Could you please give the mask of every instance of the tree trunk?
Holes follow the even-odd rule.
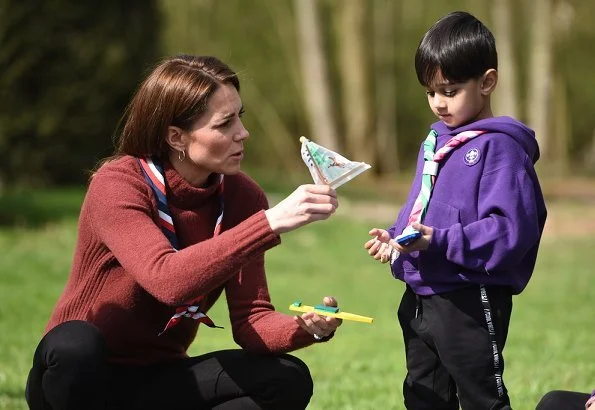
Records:
[[[494,32],[497,41],[499,73],[498,86],[494,94],[494,111],[496,115],[508,115],[519,119],[518,105],[517,78],[516,66],[518,66],[514,53],[514,46],[512,26],[511,0],[494,0],[492,4],[492,16]]]
[[[563,176],[568,174],[570,166],[569,153],[571,131],[568,113],[567,94],[565,80],[559,72],[554,75],[553,103],[550,109],[554,124],[553,131],[552,146],[553,148],[550,153],[551,163],[553,167],[553,171],[556,176]]]
[[[342,99],[343,119],[345,126],[345,139],[348,155],[353,156],[355,160],[372,163],[374,159],[374,145],[372,137],[371,98],[370,87],[368,83],[368,59],[366,53],[366,24],[367,13],[365,0],[341,0],[335,3],[339,8],[340,23],[339,30],[340,73],[342,82]]]
[[[543,159],[549,159],[550,149],[549,145],[550,139],[548,116],[551,99],[552,77],[552,39],[551,33],[552,23],[551,0],[532,1],[532,32],[530,44],[530,53],[528,105],[527,110],[529,124],[535,131]]]
[[[319,26],[318,5],[317,0],[294,0],[295,14],[296,14],[301,68],[304,94],[304,101],[309,118],[311,136],[306,136],[325,147],[332,150],[338,150],[339,145],[332,107],[332,101],[328,78],[326,61],[327,57],[323,49],[321,38],[321,31]]]
[[[567,80],[560,70],[561,62],[566,60],[566,50],[569,45],[567,41],[568,35],[571,31],[575,13],[572,5],[567,1],[563,0],[557,2],[553,14],[553,30],[554,38],[552,47],[555,52],[555,60],[552,64],[553,78],[552,104],[550,106],[550,116],[553,120],[554,126],[551,141],[552,148],[550,152],[551,163],[556,176],[566,176],[570,171],[570,149],[572,132],[568,104]]]
[[[375,0],[373,4],[374,10],[373,20],[374,24],[374,44],[376,113],[376,135],[378,171],[382,174],[393,174],[399,169],[399,165],[396,122],[397,81],[396,70],[396,47],[395,42],[396,36],[396,5],[394,0]]]

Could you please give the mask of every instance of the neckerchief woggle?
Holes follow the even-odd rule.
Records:
[[[147,157],[138,159],[145,178],[154,193],[158,203],[159,225],[162,231],[176,251],[178,250],[178,242],[173,221],[171,212],[167,204],[166,185],[165,176],[162,165],[157,161]],[[204,296],[200,296],[182,306],[178,306],[175,313],[169,320],[162,331],[158,335],[162,335],[165,331],[179,323],[184,318],[190,318],[213,328],[223,328],[218,326],[204,313],[200,309],[200,302]],[[216,222],[213,236],[219,235],[221,229],[221,224],[224,212],[223,193],[223,175],[220,175],[217,193],[219,200],[219,213]]]

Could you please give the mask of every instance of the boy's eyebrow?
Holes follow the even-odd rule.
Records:
[[[430,85],[426,85],[425,87],[426,91],[439,89],[449,87],[455,86],[457,84],[456,83],[448,81],[443,81],[445,82],[435,83]]]

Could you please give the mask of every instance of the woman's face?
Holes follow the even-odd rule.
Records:
[[[244,128],[241,118],[243,111],[242,103],[239,94],[233,85],[221,85],[211,97],[206,111],[194,125],[193,129],[187,132],[182,131],[182,140],[185,147],[186,158],[180,163],[177,152],[172,152],[171,161],[185,179],[195,186],[201,186],[205,184],[210,174],[215,173],[227,175],[232,175],[240,172],[240,164],[244,155],[243,141],[249,137],[248,131]]]

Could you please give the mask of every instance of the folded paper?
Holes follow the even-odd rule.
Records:
[[[301,155],[311,174],[313,179],[316,184],[326,184],[335,189],[354,178],[363,172],[371,168],[369,164],[362,162],[357,162],[349,160],[334,151],[325,148],[311,141],[304,137],[300,137],[301,147]]]

